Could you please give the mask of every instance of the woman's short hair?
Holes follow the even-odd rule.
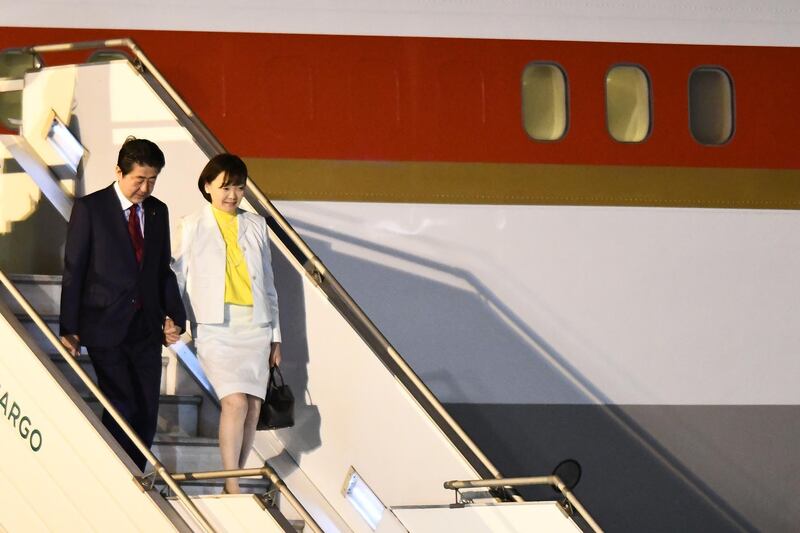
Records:
[[[132,171],[135,164],[142,166],[149,166],[155,168],[159,173],[165,165],[165,161],[164,154],[156,144],[146,139],[138,139],[132,136],[127,137],[118,154],[117,164],[123,175],[127,175]]]
[[[211,203],[211,197],[205,190],[205,185],[213,182],[220,173],[224,173],[223,187],[230,186],[238,186],[245,185],[248,174],[247,167],[240,157],[236,155],[228,153],[223,153],[215,156],[210,159],[203,169],[198,180],[198,188],[205,199]]]

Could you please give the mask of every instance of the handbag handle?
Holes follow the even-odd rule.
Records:
[[[278,365],[277,365],[270,368],[270,379],[269,377],[270,382],[275,383],[277,386],[277,382],[275,378],[276,370],[277,374],[280,378],[280,386],[283,387],[284,385],[284,379]]]
[[[269,368],[269,375],[266,393],[264,401],[264,404],[268,404],[273,390],[277,389],[278,385],[275,378],[275,371],[276,369],[281,379],[281,386],[283,386],[283,377],[278,366],[277,365]]]

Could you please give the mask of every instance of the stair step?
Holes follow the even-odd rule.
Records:
[[[221,494],[224,486],[224,479],[216,479],[214,480],[188,481],[180,483],[181,488],[190,496],[213,494]],[[242,478],[240,481],[240,487],[244,493],[260,494],[264,494],[269,491],[271,484],[267,479],[261,478]],[[155,486],[161,491],[169,496],[174,495],[160,478],[155,482]]]
[[[281,514],[274,498],[280,498],[280,494],[267,494],[273,486],[268,480],[263,478],[241,478],[239,482],[242,492],[246,494],[255,494],[271,512],[278,513],[279,521],[284,521],[294,532],[301,533],[305,530],[305,522],[301,519],[288,519]],[[224,485],[224,479],[216,480],[190,481],[181,482],[180,486],[188,496],[219,495],[223,498],[222,492]],[[159,478],[155,482],[155,487],[166,497],[172,501],[176,498],[164,481]]]
[[[16,317],[25,328],[31,334],[38,346],[42,347],[45,351],[54,351],[55,349],[52,344],[38,326],[35,324],[30,316],[23,312],[15,312]],[[56,337],[58,337],[59,325],[59,315],[41,314],[39,315]]]
[[[197,437],[191,437],[158,433],[151,449],[154,453],[170,472],[193,472],[222,470],[222,468],[217,438]],[[263,466],[259,461],[255,453],[251,453],[244,468],[257,468]]]
[[[59,286],[61,285],[62,275],[40,274],[35,274],[15,273],[13,274],[8,274],[8,278],[17,286],[25,284],[35,285],[44,284],[55,284]]]
[[[182,438],[197,439],[199,417],[198,412],[203,400],[201,396],[178,395],[161,395],[159,401],[158,426],[156,439],[168,439],[164,442],[169,442],[175,438]],[[84,400],[99,417],[102,412],[102,407],[98,400],[89,394],[82,394]],[[213,440],[216,445],[216,439],[205,439]],[[172,442],[182,442],[173,440]]]
[[[53,362],[67,379],[79,393],[83,395],[88,393],[88,389],[84,383],[72,369],[64,358],[59,353],[51,353],[50,357]],[[95,370],[88,355],[85,355],[85,349],[82,348],[82,355],[75,359],[81,367],[89,376],[93,382],[97,383],[97,379]],[[166,370],[169,363],[169,358],[162,355],[162,368],[160,392],[163,396],[166,392],[167,388],[167,375]]]
[[[151,449],[170,472],[192,472],[222,470],[217,438],[198,437],[188,438],[178,437],[162,434],[158,434]]]
[[[55,315],[59,314],[62,275],[14,274],[8,275],[8,277],[29,303],[40,313]],[[14,312],[22,312],[21,306],[3,290],[4,298]]]
[[[59,353],[50,353],[50,359],[57,367],[79,394],[88,394],[88,389],[84,383],[72,369],[64,358]],[[80,365],[83,371],[87,373],[93,382],[97,384],[97,376],[91,361],[87,355],[83,354],[73,360]]]
[[[39,346],[50,354],[51,359],[59,368],[76,390],[81,394],[89,392],[84,384],[72,370],[63,358],[57,353],[51,343],[40,329],[26,313],[16,313],[17,318],[32,335]],[[96,384],[96,374],[87,353],[86,348],[81,346],[81,355],[77,360],[81,366],[90,376]],[[168,357],[162,355],[162,369],[160,391],[164,395],[167,390],[167,375],[166,371],[169,361]],[[59,319],[58,315],[39,315],[57,336]]]
[[[245,523],[248,531],[292,531],[302,533],[305,529],[305,523],[297,520],[289,520],[261,494],[244,494],[238,495],[223,495],[219,494],[190,496],[192,501],[205,516],[209,518],[211,523],[228,531],[234,530],[226,526],[233,526],[238,532]],[[173,508],[177,510],[182,517],[187,518],[191,516],[183,503],[174,496],[167,496],[167,500]],[[231,523],[228,517],[234,512],[240,527],[236,528],[236,523]]]

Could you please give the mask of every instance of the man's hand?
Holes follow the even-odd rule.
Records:
[[[270,368],[280,365],[282,359],[281,352],[281,342],[272,342],[271,347],[269,361]]]
[[[60,337],[61,343],[66,349],[72,357],[78,357],[80,353],[80,342],[78,334],[69,334]]]
[[[177,342],[180,338],[180,329],[176,326],[171,318],[167,317],[164,322],[163,333],[164,338],[163,341],[164,346],[168,346]]]

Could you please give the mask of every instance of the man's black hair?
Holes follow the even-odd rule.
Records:
[[[165,165],[165,159],[163,153],[155,143],[146,139],[138,139],[132,136],[126,139],[119,152],[117,163],[124,176],[132,171],[135,164],[142,166],[149,166],[155,168],[159,173]]]

